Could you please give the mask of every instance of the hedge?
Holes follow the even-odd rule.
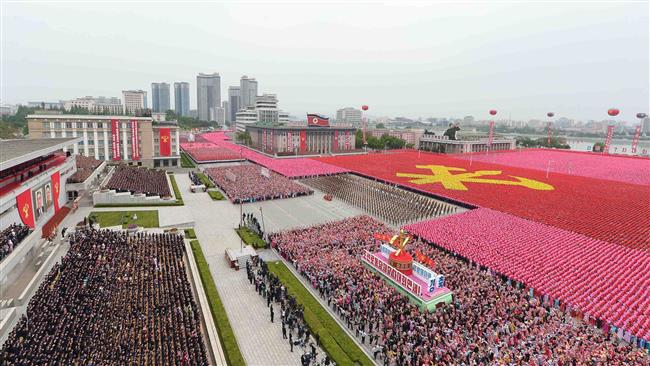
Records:
[[[338,365],[351,365],[355,364],[366,365],[373,365],[373,362],[367,356],[330,315],[293,274],[283,263],[279,262],[268,262],[268,267],[270,272],[274,273],[285,286],[290,294],[294,296],[298,302],[304,306],[304,318],[312,333],[319,335],[319,339],[322,347],[332,360]]]
[[[194,229],[185,229],[184,231],[186,239],[195,239],[197,238],[195,233]]]
[[[221,192],[217,191],[207,191],[208,195],[213,199],[211,200],[224,200],[225,198]]]
[[[203,173],[200,172],[196,173],[196,174],[201,182],[203,184],[208,188],[215,188],[215,187],[214,183]]]
[[[240,227],[242,228],[235,229],[238,234],[245,243],[252,246],[257,249],[259,248],[263,248],[267,245],[262,238],[257,234],[246,227]]]
[[[195,168],[196,166],[189,156],[184,152],[181,152],[181,167],[184,168]]]
[[[235,336],[229,321],[210,272],[208,264],[203,254],[198,240],[191,240],[190,243],[208,301],[213,319],[218,332],[221,345],[228,365],[231,366],[245,366],[246,364],[240,350]]]

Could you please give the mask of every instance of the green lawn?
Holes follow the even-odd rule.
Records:
[[[365,354],[311,294],[293,274],[281,261],[276,262],[268,262],[268,266],[270,271],[275,274],[286,287],[289,293],[293,295],[300,304],[304,305],[304,317],[307,324],[313,334],[318,333],[322,347],[333,360],[339,365],[351,365],[355,364],[366,365],[373,365],[372,361]]]
[[[184,168],[195,168],[196,166],[189,156],[184,152],[181,152],[181,167]]]
[[[184,205],[184,204],[181,193],[176,182],[175,177],[173,174],[169,174],[170,182],[171,180],[172,187],[174,191],[174,194],[177,200],[180,204],[180,205]]]
[[[192,240],[190,243],[204,288],[208,299],[212,316],[219,335],[220,342],[229,366],[245,366],[246,364],[240,351],[233,331],[215,285],[206,260],[202,251],[198,240]]]
[[[184,231],[186,239],[196,239],[196,235],[194,229],[185,229]]]
[[[89,214],[89,217],[94,217],[101,227],[117,226],[121,224],[124,229],[129,224],[134,223],[141,227],[150,228],[159,226],[158,210],[147,210],[145,211],[94,211]],[[133,220],[134,212],[137,216],[137,220]]]
[[[246,227],[235,229],[238,234],[246,244],[250,245],[257,249],[265,247],[265,243],[263,239],[257,234]]]
[[[202,184],[203,184],[208,188],[214,188],[215,186],[211,180],[203,173],[197,172],[197,175]]]
[[[207,191],[208,195],[210,196],[212,200],[224,200],[225,198],[221,192],[217,191]]]

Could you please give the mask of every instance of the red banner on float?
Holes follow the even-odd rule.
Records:
[[[111,128],[112,146],[112,150],[113,160],[121,160],[119,133],[119,121],[114,119],[112,120],[111,121]]]
[[[611,143],[613,135],[614,126],[613,125],[609,125],[611,126],[608,126],[606,140],[605,140],[603,153],[608,154],[609,154],[609,150]]]
[[[491,148],[492,142],[493,144],[494,128],[494,121],[490,121],[489,126],[489,140],[488,144]]]
[[[171,154],[171,143],[170,128],[160,128],[159,130],[160,152],[160,156],[170,156]]]
[[[60,207],[59,208],[60,193],[61,189],[60,184],[60,172],[58,171],[51,175],[51,180],[53,199],[55,210],[55,212],[58,212]]]
[[[307,147],[306,140],[306,132],[307,131],[304,130],[300,131],[300,152],[303,153],[306,151],[306,145]]]
[[[31,189],[27,189],[16,197],[16,203],[22,223],[33,229],[35,226],[35,222],[33,210],[32,198]]]
[[[332,146],[332,150],[333,152],[337,152],[338,150],[338,145],[339,147],[338,140],[338,130],[335,130],[334,133],[333,141]]]
[[[138,121],[136,120],[130,120],[131,136],[132,159],[133,160],[140,160],[139,149],[139,143],[138,128],[139,130]]]
[[[641,130],[641,126],[637,126],[635,130],[635,133],[632,141],[631,152],[634,154],[636,154],[638,143],[640,136]]]

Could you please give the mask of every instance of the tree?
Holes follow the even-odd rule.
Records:
[[[592,149],[593,152],[603,152],[604,150],[605,145],[604,142],[599,142],[595,143]]]
[[[241,143],[243,143],[248,146],[252,144],[252,139],[250,133],[247,131],[243,132],[237,132],[235,136],[236,140]]]
[[[386,128],[384,124],[382,123],[378,123],[376,126],[377,129],[382,129]]]

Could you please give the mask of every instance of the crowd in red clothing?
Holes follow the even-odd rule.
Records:
[[[109,189],[114,189],[120,192],[142,193],[151,196],[169,197],[171,195],[165,171],[145,168],[141,167],[135,167],[120,165],[116,169],[106,186]]]
[[[83,229],[70,236],[70,249],[62,261],[54,266],[29,302],[26,313],[11,332],[0,350],[0,364],[9,365],[208,365],[207,352],[201,332],[200,312],[195,302],[185,269],[183,237],[170,234],[138,234],[131,236],[125,232],[102,231]]]
[[[411,251],[418,251],[432,259],[435,264],[433,270],[446,276],[446,286],[453,290],[454,302],[431,312],[422,311],[381,278],[360,263],[359,257],[363,250],[377,250],[378,242],[373,238],[374,233],[387,234],[388,230],[383,224],[368,217],[356,217],[315,227],[285,232],[271,236],[271,243],[314,287],[362,342],[369,342],[375,356],[386,365],[460,365],[516,364],[523,365],[648,365],[650,360],[644,350],[619,341],[616,336],[585,323],[577,321],[565,312],[529,296],[527,292],[506,282],[501,278],[420,241],[414,243],[407,248]]]
[[[215,168],[209,168],[205,171],[212,179],[217,186],[222,189],[233,203],[250,202],[281,198],[288,198],[312,194],[314,192],[306,187],[296,183],[274,172],[269,171],[267,176],[262,175],[262,167],[254,164],[245,164],[241,165]]]

